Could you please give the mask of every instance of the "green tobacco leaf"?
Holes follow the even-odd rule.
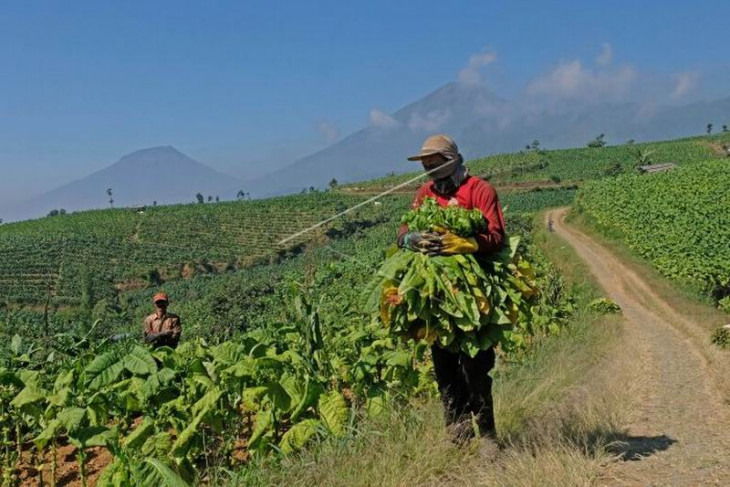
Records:
[[[107,446],[112,439],[116,436],[116,431],[103,426],[93,426],[89,427],[83,428],[73,434],[69,434],[69,439],[72,444],[78,448],[84,449],[96,446]]]
[[[277,411],[288,412],[291,407],[291,399],[290,397],[280,383],[276,382],[272,382],[265,384],[266,389],[265,396],[271,403]]]
[[[92,390],[97,390],[115,383],[124,369],[123,361],[118,359],[118,356],[112,352],[107,352],[98,356],[84,369],[84,373],[88,386]]]
[[[47,444],[53,440],[61,426],[61,425],[58,419],[52,419],[48,424],[44,430],[35,438],[33,440],[34,443],[39,450],[44,449]]]
[[[154,422],[150,417],[145,417],[141,423],[124,439],[123,445],[128,448],[137,449],[143,445],[147,439],[155,432]]]
[[[86,409],[77,407],[66,407],[58,413],[57,418],[61,426],[63,426],[69,434],[73,433],[80,429],[86,417]]]
[[[271,431],[274,425],[274,416],[272,410],[260,410],[256,416],[253,432],[248,442],[248,447],[250,451],[255,451],[261,448],[264,444],[263,439],[267,433]]]
[[[139,478],[139,485],[143,486],[168,487],[189,487],[189,484],[177,473],[161,461],[157,459],[146,458],[144,461],[145,466],[142,470],[142,474]]]
[[[318,383],[308,379],[306,383],[304,393],[299,403],[295,406],[290,418],[293,422],[294,421],[309,408],[317,403],[320,396],[324,391],[323,387]]]
[[[149,375],[157,372],[157,365],[151,353],[146,349],[138,345],[133,348],[131,352],[124,357],[124,367],[130,372],[135,375]]]
[[[345,432],[345,427],[349,417],[349,410],[346,402],[343,396],[337,391],[331,391],[320,396],[318,406],[321,419],[328,430],[336,436],[344,436]]]
[[[27,386],[20,391],[10,403],[10,405],[18,409],[23,407],[34,403],[41,402],[45,399],[46,395],[43,390],[31,386]]]
[[[16,334],[12,337],[10,345],[10,349],[15,356],[19,355],[21,351],[22,347],[22,338],[17,334]]]
[[[209,391],[200,399],[194,404],[191,410],[193,415],[205,414],[215,407],[218,401],[222,395],[222,392],[219,387],[215,387]]]
[[[279,446],[284,454],[289,454],[302,448],[317,432],[321,424],[319,420],[309,418],[295,424],[283,435]]]
[[[178,436],[172,446],[171,453],[175,458],[182,458],[186,456],[188,447],[191,442],[195,437],[197,435],[200,424],[203,418],[204,414],[198,414]]]

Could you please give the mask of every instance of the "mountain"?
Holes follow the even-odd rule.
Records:
[[[106,192],[111,187],[115,206],[152,205],[155,200],[159,205],[194,201],[196,193],[230,199],[234,197],[240,183],[236,179],[215,170],[187,156],[171,146],[144,149],[134,152],[123,157],[113,164],[88,176],[59,187],[20,205],[10,216],[14,219],[37,217],[47,214],[50,210],[63,208],[70,211],[107,207],[109,198]]]
[[[582,146],[602,132],[609,144],[623,143],[631,139],[642,141],[677,138],[702,133],[707,123],[714,121],[716,127],[730,121],[730,98],[681,106],[647,106],[637,103],[603,103],[565,102],[549,108],[539,108],[525,101],[509,102],[499,97],[482,85],[471,85],[453,82],[446,85],[395,112],[388,118],[381,117],[379,126],[372,125],[348,136],[321,151],[303,158],[282,169],[247,184],[255,196],[259,197],[298,191],[308,186],[323,187],[334,177],[340,183],[356,181],[419,168],[418,164],[406,161],[406,157],[418,151],[423,140],[432,133],[447,133],[455,138],[465,159],[518,150],[537,138],[544,148],[562,148]]]

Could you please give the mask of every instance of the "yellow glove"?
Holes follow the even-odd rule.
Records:
[[[478,251],[478,244],[475,238],[473,237],[466,238],[458,236],[446,230],[441,236],[441,246],[440,253],[444,255],[465,254],[471,254]]]

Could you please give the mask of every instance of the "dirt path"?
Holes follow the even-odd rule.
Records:
[[[621,486],[693,486],[730,485],[730,410],[717,385],[711,358],[713,352],[706,349],[707,335],[701,327],[676,311],[647,285],[645,281],[598,242],[563,221],[568,209],[560,209],[548,214],[558,235],[565,239],[586,262],[608,297],[620,305],[627,324],[623,337],[639,352],[627,353],[625,359],[642,371],[643,393],[636,401],[635,413],[627,432],[630,438],[625,458],[615,469],[615,478],[602,485]]]

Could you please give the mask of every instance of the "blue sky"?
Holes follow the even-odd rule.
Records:
[[[472,67],[465,75],[479,78],[506,99],[523,96],[525,92],[556,95],[556,83],[574,80],[603,96],[656,97],[658,102],[679,103],[700,98],[730,95],[729,59],[726,55],[730,3],[719,1],[518,2],[514,1],[445,2],[347,1],[274,2],[238,1],[4,1],[0,12],[0,204],[26,198],[110,164],[126,153],[156,145],[172,145],[200,161],[239,177],[254,176],[294,160],[371,123],[372,109],[388,113],[459,77],[472,57]]]

